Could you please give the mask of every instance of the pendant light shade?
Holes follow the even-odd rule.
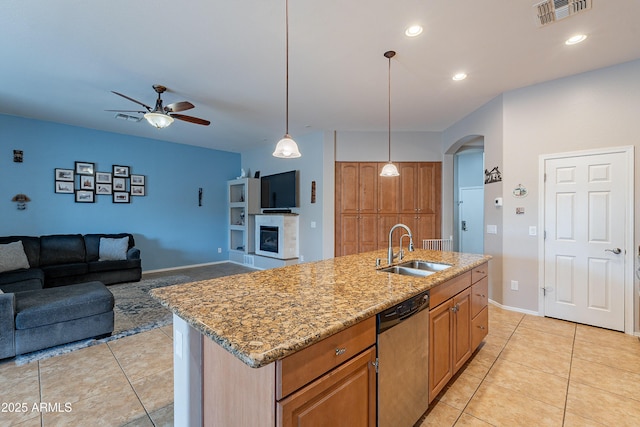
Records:
[[[286,7],[285,16],[286,30],[285,34],[286,44],[286,74],[285,78],[286,84],[286,127],[285,134],[281,140],[277,144],[275,150],[272,155],[279,158],[297,158],[302,156],[298,148],[297,144],[289,134],[288,123],[289,125],[289,28],[288,5],[288,0],[286,0]]]
[[[388,162],[383,168],[379,176],[387,177],[400,176],[399,172],[397,168],[391,161],[391,58],[395,57],[396,51],[388,51],[383,54],[388,60],[388,118],[388,154],[389,152]]]
[[[153,126],[157,128],[163,128],[167,127],[173,123],[174,119],[170,116],[166,114],[155,112],[149,112],[144,114],[145,119]]]

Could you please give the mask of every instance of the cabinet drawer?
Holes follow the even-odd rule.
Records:
[[[488,275],[488,263],[483,263],[483,264],[472,269],[472,283],[475,283]]]
[[[376,323],[375,316],[361,322],[276,362],[276,399],[281,399],[354,356],[374,344],[376,340]]]
[[[451,298],[471,285],[471,272],[467,272],[459,276],[453,278],[444,283],[431,288],[430,293],[430,308],[434,308]]]
[[[473,318],[471,323],[472,325],[471,337],[472,341],[472,352],[477,348],[488,333],[488,307],[485,306],[478,315]]]
[[[477,282],[472,285],[471,294],[471,314],[472,318],[476,316],[483,308],[487,306],[488,302],[488,278],[484,277]]]

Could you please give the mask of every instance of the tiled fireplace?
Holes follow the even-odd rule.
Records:
[[[258,255],[280,259],[287,259],[298,258],[299,254],[298,231],[298,215],[294,214],[267,214],[267,215],[255,215],[255,240],[256,244],[255,253]]]

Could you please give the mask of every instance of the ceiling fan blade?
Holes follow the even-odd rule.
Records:
[[[146,113],[146,111],[134,110],[118,110],[108,109],[110,110],[105,110],[103,111],[114,112],[130,112],[144,114]]]
[[[194,108],[194,106],[192,103],[185,101],[181,101],[183,102],[178,102],[166,105],[163,109],[167,112],[178,112],[188,110]]]
[[[195,117],[179,114],[170,114],[171,117],[181,120],[196,124],[207,126],[210,124],[210,121]]]
[[[151,107],[150,107],[143,103],[139,101],[120,93],[115,91],[113,91],[111,92],[140,105],[146,108],[148,110],[146,111],[151,111]]]

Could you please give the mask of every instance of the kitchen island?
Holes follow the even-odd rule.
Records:
[[[313,377],[313,366],[301,366],[291,383],[282,380],[289,372],[284,363],[299,353],[312,361],[315,355],[302,353],[305,348],[309,353],[328,337],[341,337],[351,344],[350,349],[336,348],[336,355],[346,359],[355,355],[351,351],[362,351],[356,359],[361,358],[367,346],[375,342],[375,315],[421,292],[448,282],[486,263],[490,256],[424,250],[408,251],[405,260],[417,259],[451,265],[449,268],[426,277],[414,277],[380,271],[376,266],[376,259],[381,258],[386,266],[386,251],[382,250],[321,261],[155,289],[151,295],[174,312],[174,376],[176,425],[200,425],[204,413],[205,420],[226,412],[234,413],[239,425],[277,425],[283,409],[275,403],[304,383],[296,384],[306,375]],[[230,378],[211,378],[225,372],[233,373]]]

